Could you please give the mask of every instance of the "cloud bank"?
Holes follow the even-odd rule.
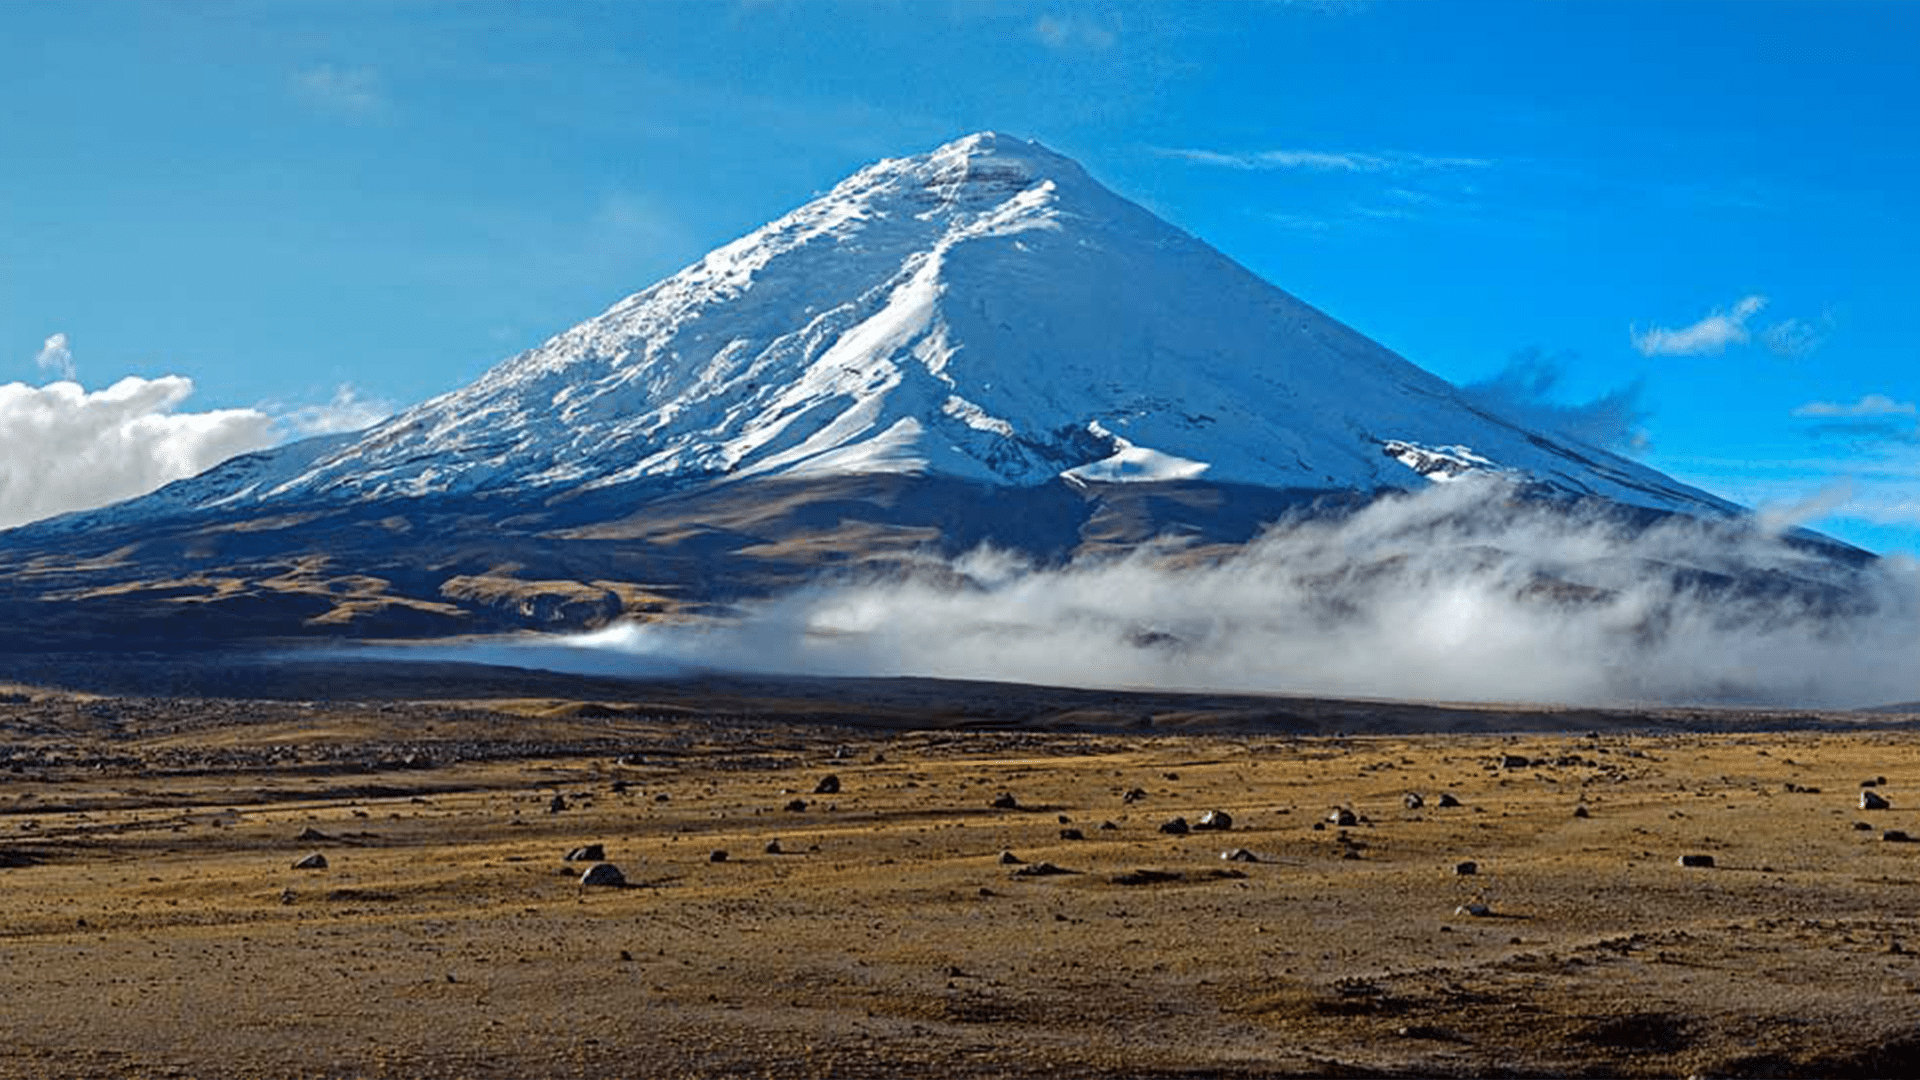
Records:
[[[1552,356],[1536,346],[1515,353],[1503,369],[1487,380],[1463,385],[1463,392],[1505,416],[1609,450],[1635,451],[1645,448],[1648,440],[1642,426],[1649,415],[1642,404],[1644,387],[1637,380],[1582,403],[1563,402],[1557,394],[1570,362],[1566,355]]]
[[[1718,355],[1729,345],[1748,342],[1750,335],[1745,324],[1767,305],[1766,296],[1750,295],[1743,298],[1729,311],[1715,311],[1692,325],[1678,329],[1656,327],[1643,332],[1630,329],[1630,338],[1635,348],[1645,356],[1668,355]]]
[[[1910,660],[1920,646],[1920,572],[1901,559],[1854,571],[1746,525],[1676,519],[1640,529],[1594,512],[1570,514],[1517,498],[1505,484],[1489,481],[1438,486],[1416,496],[1381,500],[1344,520],[1283,524],[1227,558],[1205,558],[1166,548],[1044,570],[987,550],[894,578],[823,585],[752,605],[737,622],[706,628],[622,624],[572,642],[659,663],[829,675],[925,675],[1102,687],[1194,688],[1419,699],[1591,703],[1757,703],[1793,706],[1852,706],[1920,699],[1920,677]]]
[[[142,494],[169,482],[195,474],[234,455],[265,448],[282,440],[272,417],[255,409],[225,409],[194,413],[176,410],[194,392],[191,379],[170,375],[152,379],[129,376],[102,390],[90,392],[74,381],[59,381],[37,388],[18,382],[0,385],[0,445],[8,449],[0,459],[0,528],[10,527],[55,514],[94,507]]]

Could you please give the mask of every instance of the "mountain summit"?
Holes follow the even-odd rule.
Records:
[[[414,407],[355,437],[298,445],[234,462],[118,513],[514,492],[547,497],[649,481],[675,487],[711,480],[883,473],[930,474],[1003,486],[1194,479],[1275,489],[1362,491],[1416,488],[1472,470],[1500,470],[1566,492],[1663,510],[1724,515],[1731,505],[1603,450],[1493,414],[1446,383],[1243,269],[1217,251],[1098,184],[1076,163],[1034,142],[980,132],[919,156],[884,160],[859,171],[827,193],[457,390]]]
[[[455,390],[370,428],[243,456],[141,498],[0,533],[0,616],[22,649],[53,640],[185,642],[294,634],[424,635],[598,625],[622,616],[702,614],[816,579],[823,569],[897,567],[991,543],[1051,565],[1173,534],[1230,549],[1290,512],[1343,514],[1381,495],[1488,472],[1509,478],[1519,498],[1626,510],[1627,519],[1732,518],[1739,508],[1594,446],[1502,415],[1240,267],[1207,245],[1103,187],[1076,164],[1036,143],[985,133],[862,169],[813,201]]]

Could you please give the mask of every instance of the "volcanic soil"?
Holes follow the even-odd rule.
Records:
[[[1566,719],[1509,710],[1488,724],[1548,733],[1280,734],[1230,730],[983,730],[946,712],[780,722],[649,701],[553,696],[345,703],[99,696],[16,685],[0,705],[0,1068],[9,1076],[673,1076],[1912,1075],[1920,1061],[1920,841],[1920,749],[1910,717],[1807,718],[1808,731],[1563,730]],[[600,861],[619,867],[624,886],[581,885]],[[1198,829],[1208,810],[1231,817],[1229,829]],[[1862,811],[1862,784],[1892,805]]]

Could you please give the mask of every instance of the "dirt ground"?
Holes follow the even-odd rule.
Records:
[[[1027,1076],[1912,1075],[1920,1066],[1920,844],[1920,793],[1920,734],[1902,728],[1793,732],[1305,735],[1007,731],[757,722],[551,698],[361,704],[93,697],[17,687],[0,710],[0,1074],[15,1076]],[[597,842],[627,885],[585,887],[571,849]],[[1232,828],[1167,834],[1162,823],[1228,813]],[[1859,809],[1863,781],[1892,807]],[[325,869],[291,868],[317,852]]]

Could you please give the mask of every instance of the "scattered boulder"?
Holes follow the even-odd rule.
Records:
[[[1019,809],[1019,804],[1015,796],[1010,792],[1002,792],[991,801],[991,807],[997,809]]]
[[[563,794],[556,793],[549,802],[547,808],[547,812],[551,814],[561,812],[568,809],[569,805]]]
[[[1187,835],[1190,831],[1190,826],[1184,817],[1176,817],[1159,825],[1158,831],[1164,834],[1173,835]]]
[[[306,826],[293,838],[298,841],[309,842],[331,841],[336,838],[311,826]]]
[[[1474,902],[1461,905],[1454,910],[1456,915],[1465,915],[1478,918],[1491,917],[1492,909],[1486,904]]]
[[[1013,872],[1014,877],[1034,877],[1072,874],[1077,872],[1062,868],[1050,862],[1041,862],[1022,866]]]
[[[1712,855],[1704,854],[1683,854],[1677,858],[1677,864],[1683,867],[1710,868],[1715,867],[1715,860]]]
[[[1127,886],[1167,883],[1182,880],[1185,875],[1176,871],[1142,868],[1126,873],[1115,875],[1109,879],[1113,884]]]
[[[1901,830],[1891,830],[1884,831],[1880,839],[1884,842],[1910,842],[1911,838],[1909,834]]]
[[[629,753],[616,758],[616,764],[623,766],[634,767],[645,766],[648,760],[642,755],[637,753]]]
[[[569,862],[599,862],[604,861],[606,857],[603,844],[599,843],[594,843],[570,849],[562,861]]]
[[[1476,875],[1479,869],[1477,863],[1470,860],[1466,860],[1455,864],[1454,869],[1455,874],[1461,876],[1469,876]]]
[[[841,790],[841,782],[837,774],[828,774],[819,780],[814,789],[814,795],[825,795],[838,794]]]
[[[1243,847],[1221,852],[1220,858],[1225,861],[1238,862],[1260,862],[1258,856]]]
[[[1124,803],[1130,804],[1147,798],[1148,794],[1144,789],[1136,787],[1127,791],[1122,797]]]
[[[803,812],[807,810],[809,805],[805,799],[799,798],[795,798],[786,803],[784,809],[788,812]]]
[[[328,861],[324,855],[316,852],[307,855],[295,861],[292,865],[292,869],[301,870],[319,870],[328,868]]]
[[[1010,850],[1003,850],[999,855],[998,860],[1001,865],[1021,865],[1026,861],[1019,857]]]
[[[1085,839],[1083,832],[1077,828],[1064,828],[1059,831],[1059,838],[1064,841],[1080,841]]]
[[[722,863],[727,861],[729,856],[727,851],[722,849],[716,849],[710,852],[708,859],[709,863]]]
[[[1348,808],[1340,807],[1331,811],[1326,818],[1326,822],[1341,827],[1351,827],[1357,825],[1358,819],[1354,811]]]
[[[595,886],[622,887],[627,883],[624,873],[614,864],[602,862],[589,867],[580,877],[579,883],[582,887]]]
[[[1890,808],[1890,801],[1884,797],[1871,790],[1864,790],[1860,791],[1859,806],[1860,810],[1884,810]]]
[[[1462,805],[1455,795],[1449,792],[1443,792],[1436,801],[1436,805],[1441,808],[1456,808]]]
[[[1852,824],[1852,829],[1856,831],[1870,831],[1873,827],[1870,823],[1862,821],[1857,821]]]
[[[1406,810],[1417,810],[1423,808],[1425,804],[1425,800],[1423,796],[1416,792],[1408,792],[1403,797],[1403,804]]]
[[[39,862],[38,858],[31,853],[20,851],[0,849],[0,869],[16,868],[34,865]]]
[[[1102,831],[1116,831],[1119,827],[1115,822],[1108,820],[1102,822],[1098,828]]]
[[[1501,767],[1509,769],[1527,768],[1533,766],[1535,761],[1522,755],[1504,754],[1501,760]]]
[[[782,853],[782,848],[779,840],[777,838],[768,841],[764,849],[765,853],[771,855],[777,855]]]
[[[1206,811],[1192,827],[1194,830],[1225,831],[1232,829],[1233,819],[1227,812],[1215,809]]]
[[[1585,819],[1590,817],[1590,812],[1588,808],[1585,804],[1579,804],[1573,809],[1572,816],[1576,818]]]

